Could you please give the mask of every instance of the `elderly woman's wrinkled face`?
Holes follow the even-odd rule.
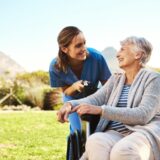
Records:
[[[123,69],[134,66],[137,61],[138,57],[137,59],[137,54],[134,50],[134,45],[130,44],[125,44],[123,45],[122,45],[120,50],[119,50],[117,54],[117,58],[119,63],[119,67]]]

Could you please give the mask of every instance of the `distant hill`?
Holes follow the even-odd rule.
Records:
[[[14,78],[17,73],[21,73],[25,72],[25,69],[21,66],[15,61],[4,53],[0,51],[0,73],[1,77],[8,78]]]
[[[113,47],[109,47],[105,48],[102,52],[104,57],[107,62],[108,65],[112,73],[117,72],[119,70],[118,63],[116,56],[117,50]]]

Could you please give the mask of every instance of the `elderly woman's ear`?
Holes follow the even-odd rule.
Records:
[[[138,59],[140,60],[143,59],[144,55],[144,53],[142,52],[137,52],[135,55],[135,59],[139,60]]]

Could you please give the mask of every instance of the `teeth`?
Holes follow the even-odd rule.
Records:
[[[119,59],[117,60],[122,61],[124,59]]]

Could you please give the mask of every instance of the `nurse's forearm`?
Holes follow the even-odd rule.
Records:
[[[70,96],[75,95],[73,94],[77,91],[76,90],[73,86],[72,84],[71,86],[65,87],[65,90],[63,87],[63,90],[64,94]]]
[[[71,85],[66,87],[63,87],[63,91],[66,95],[71,96],[77,91],[80,92],[82,92],[84,88],[84,85],[82,84],[82,80],[80,80],[75,82]]]

